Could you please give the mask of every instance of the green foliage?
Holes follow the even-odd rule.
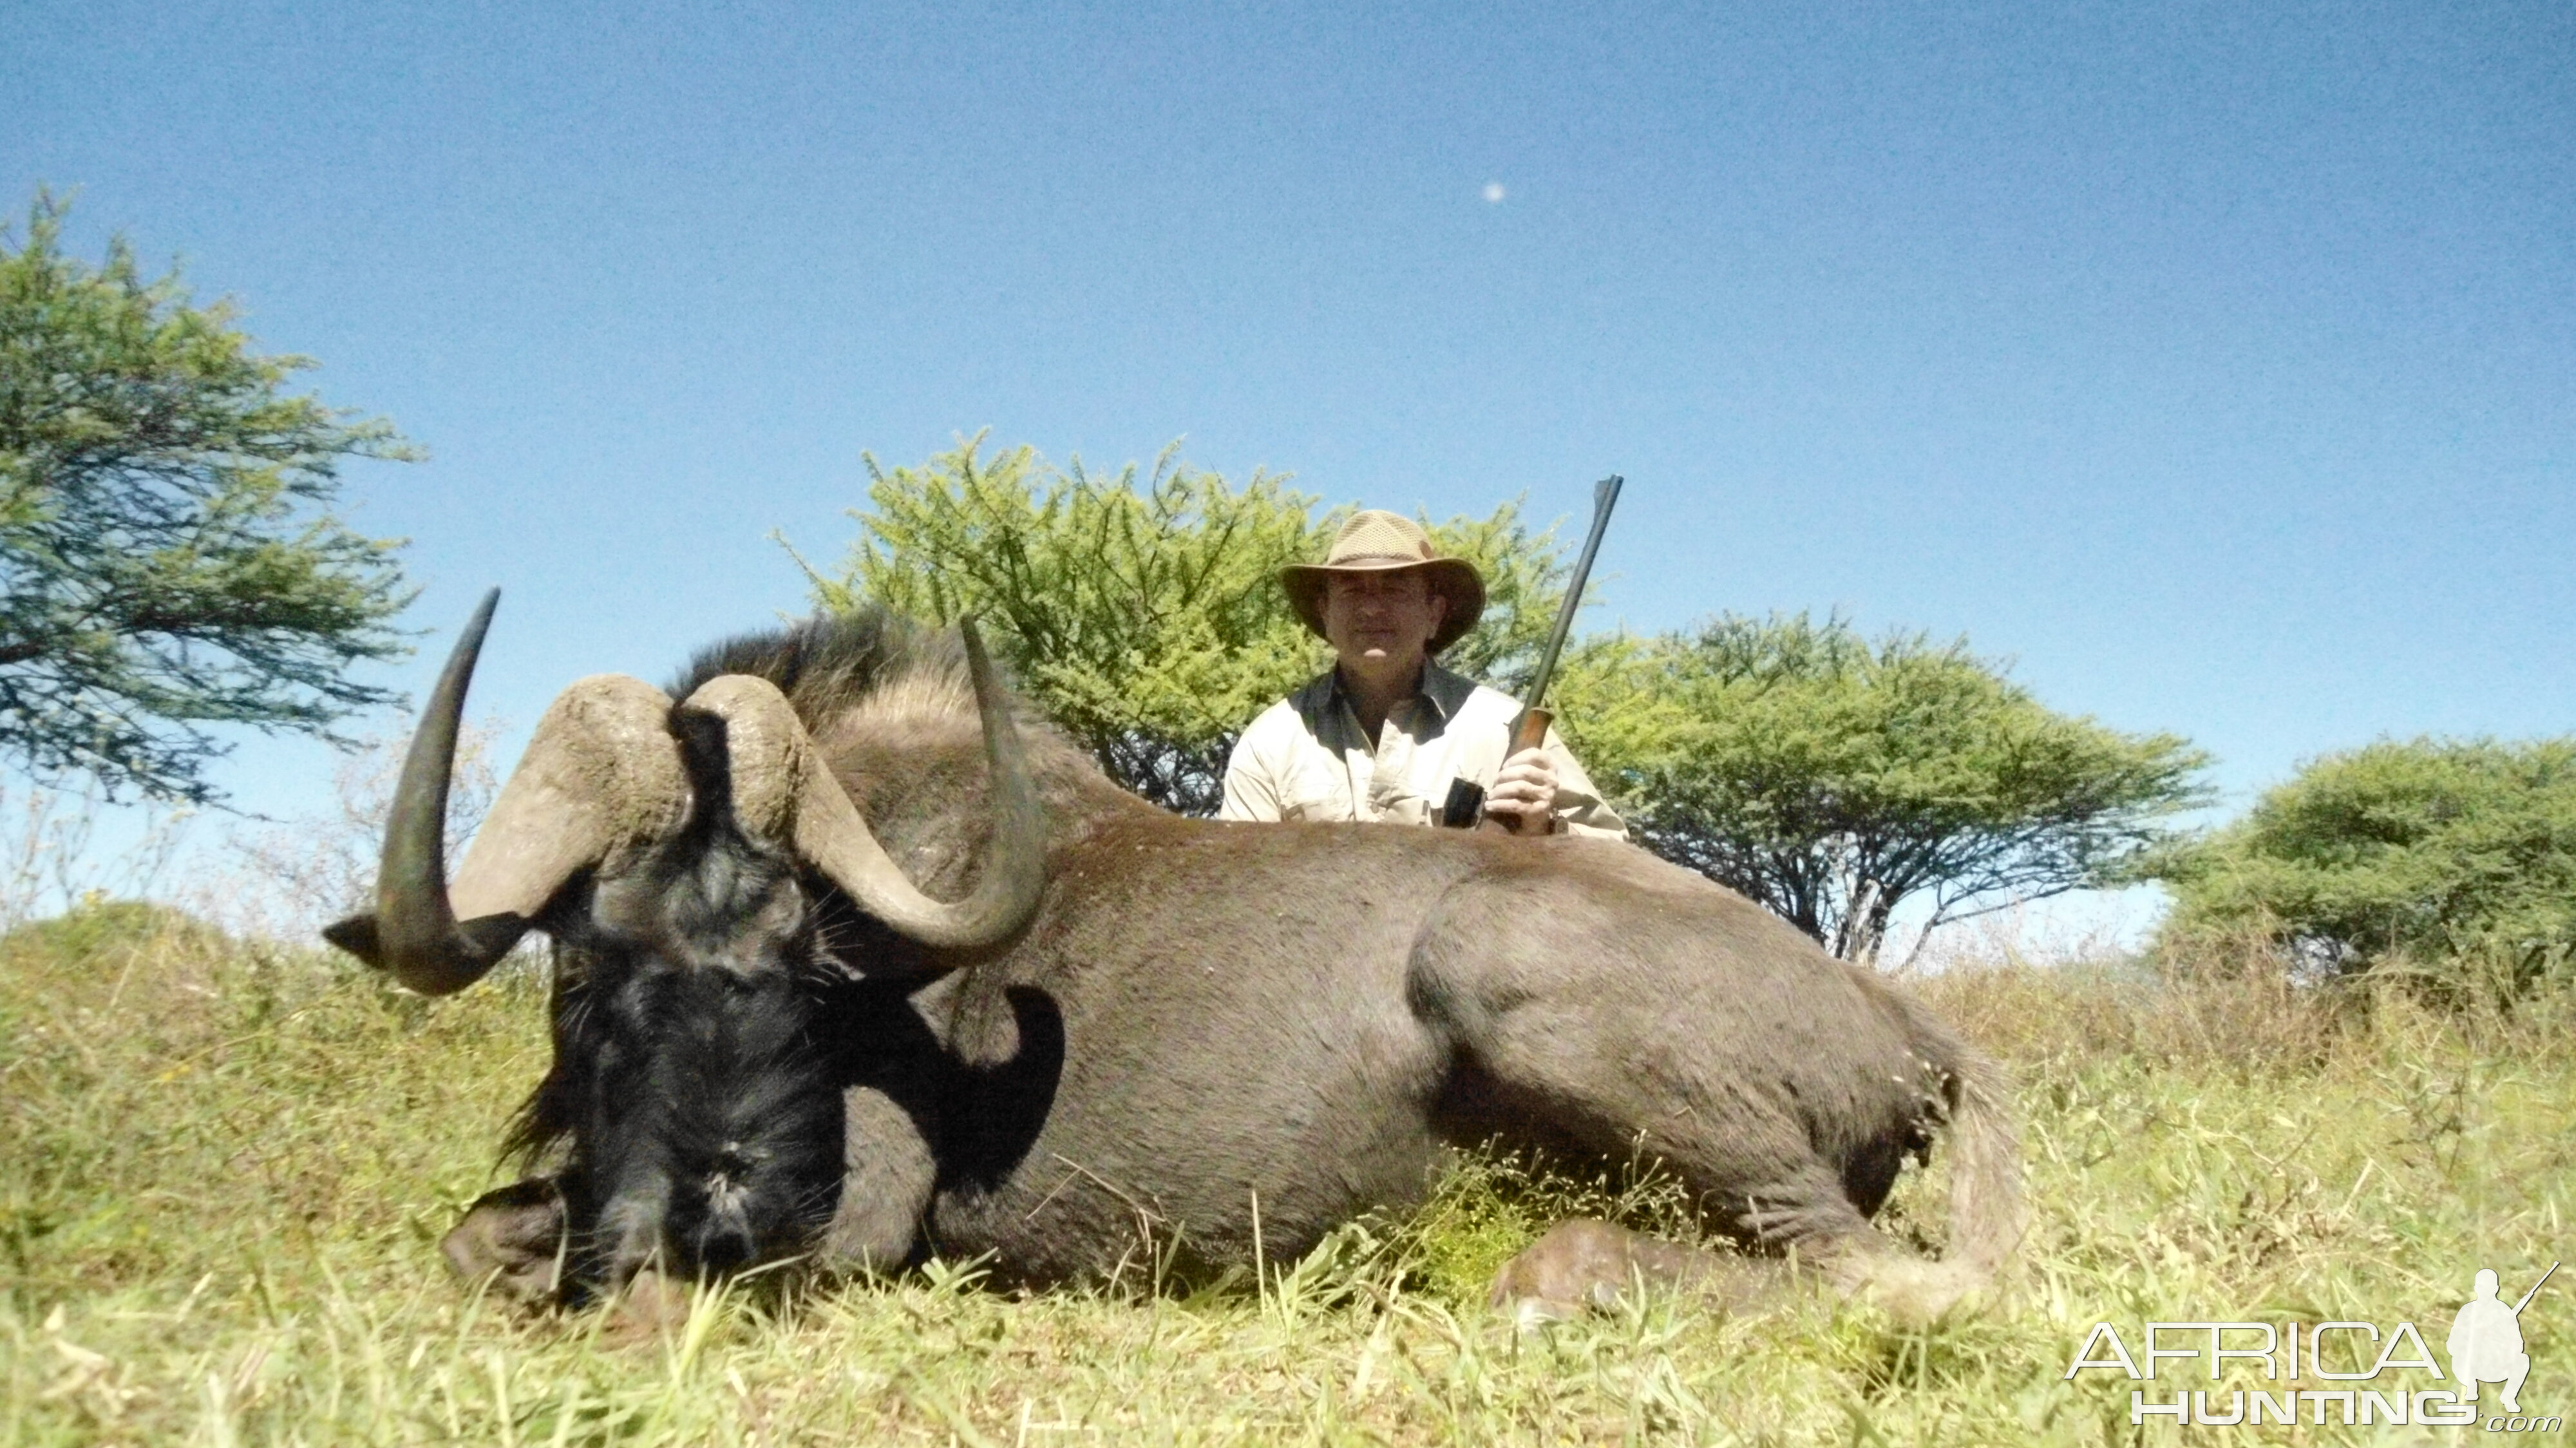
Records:
[[[389,621],[406,600],[392,542],[362,537],[331,514],[342,459],[412,456],[386,422],[354,417],[281,389],[308,359],[254,353],[227,303],[193,306],[176,273],[146,281],[121,239],[94,268],[57,250],[64,206],[41,194],[31,208],[24,245],[0,252],[0,748],[39,773],[86,772],[115,793],[203,801],[212,795],[200,771],[223,748],[204,726],[227,724],[313,732],[390,695],[346,679],[348,665],[402,652]]]
[[[2498,971],[2507,989],[2520,989],[2541,973],[2564,972],[2576,942],[2576,736],[2515,743],[2427,739],[2382,742],[2315,760],[2261,798],[2245,818],[2194,844],[2159,857],[2153,868],[2176,896],[2165,931],[2177,939],[2213,933],[2257,933],[2312,970],[2340,974],[2394,966],[2454,977],[2464,960]]]
[[[1843,619],[1720,617],[1696,629],[1640,643],[1607,640],[1593,647],[1570,678],[1561,727],[1600,777],[1625,793],[1638,837],[1654,851],[1760,901],[1846,959],[1872,959],[1898,902],[1928,892],[1933,924],[2110,880],[2164,837],[2162,821],[2205,797],[2194,780],[2206,757],[2171,734],[2131,735],[2051,711],[1959,640],[1944,644],[1900,631],[1871,643]]]
[[[1025,446],[984,461],[978,437],[915,468],[868,465],[872,481],[860,539],[837,577],[807,570],[818,606],[843,611],[867,599],[941,623],[975,614],[1038,702],[1128,788],[1183,813],[1214,813],[1233,740],[1257,714],[1329,664],[1329,650],[1295,619],[1275,578],[1280,567],[1321,557],[1346,512],[1315,513],[1318,501],[1259,471],[1241,485],[1178,462],[1169,447],[1145,475],[1132,465],[1105,479],[1086,474],[1078,459],[1059,471]],[[1438,550],[1475,561],[1489,583],[1484,621],[1444,656],[1452,666],[1506,687],[1532,669],[1564,585],[1551,533],[1531,534],[1509,503],[1489,517],[1429,525]]]

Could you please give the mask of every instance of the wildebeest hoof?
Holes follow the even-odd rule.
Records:
[[[562,1198],[551,1178],[531,1178],[485,1194],[471,1205],[464,1218],[442,1238],[441,1253],[452,1270],[469,1282],[487,1285],[489,1294],[514,1302],[534,1303],[554,1301],[560,1288],[564,1257],[566,1213]]]
[[[658,1271],[637,1272],[609,1305],[605,1339],[616,1347],[648,1346],[686,1328],[695,1303],[689,1283]]]
[[[1892,1253],[1874,1253],[1837,1265],[1834,1274],[1849,1292],[1880,1307],[1906,1329],[1929,1329],[1955,1317],[1972,1315],[1987,1302],[1986,1279],[1954,1263],[1926,1261]]]
[[[1489,1293],[1489,1306],[1510,1313],[1522,1329],[1575,1317],[1587,1308],[1610,1309],[1637,1286],[1685,1286],[1706,1278],[1717,1260],[1709,1254],[1639,1234],[1597,1219],[1577,1219],[1560,1223],[1500,1269]]]
[[[1586,1315],[1586,1304],[1533,1297],[1518,1297],[1493,1303],[1498,1311],[1507,1313],[1516,1332],[1531,1333]]]

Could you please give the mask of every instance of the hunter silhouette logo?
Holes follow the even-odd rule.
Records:
[[[2206,1366],[2209,1389],[2132,1389],[2130,1422],[2134,1427],[2161,1418],[2180,1425],[2217,1427],[2299,1423],[2361,1425],[2481,1426],[2491,1433],[2556,1433],[2563,1429],[2562,1417],[2523,1414],[2518,1397],[2532,1366],[2521,1329],[2521,1316],[2561,1264],[2553,1262],[2518,1300],[2508,1303],[2499,1296],[2499,1273],[2482,1268],[2475,1275],[2472,1296],[2455,1314],[2444,1346],[2448,1372],[2416,1324],[2400,1321],[2387,1329],[2368,1321],[2286,1322],[2149,1321],[2127,1342],[2111,1323],[2097,1323],[2063,1376],[2070,1381],[2086,1371],[2114,1371],[2143,1384],[2198,1376],[2183,1363]]]
[[[2502,1383],[2498,1404],[2508,1413],[2519,1413],[2518,1393],[2531,1367],[2520,1332],[2519,1316],[2560,1264],[2554,1262],[2537,1283],[2509,1308],[2498,1297],[2498,1274],[2485,1268],[2476,1273],[2473,1298],[2458,1311],[2446,1345],[2464,1400],[2475,1401],[2484,1383]]]

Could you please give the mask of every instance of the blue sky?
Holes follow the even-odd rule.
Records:
[[[1971,638],[2057,707],[2200,742],[2236,803],[2307,756],[2393,733],[2564,733],[2575,719],[2576,11],[2559,4],[1698,7],[944,6],[545,7],[16,3],[0,21],[0,199],[18,214],[38,183],[78,190],[72,244],[93,257],[110,230],[243,306],[263,347],[314,355],[321,396],[394,419],[432,460],[352,469],[347,498],[362,527],[411,538],[419,627],[446,634],[488,583],[508,590],[475,704],[525,726],[565,681],[604,669],[664,678],[694,644],[801,607],[800,579],[769,533],[837,558],[864,481],[859,452],[912,462],[975,430],[1097,466],[1148,457],[1178,436],[1189,460],[1235,475],[1263,465],[1332,500],[1476,514],[1513,495],[1579,529],[1595,477],[1627,475],[1595,621],[1663,629],[1718,610],[1816,609]],[[327,757],[298,743],[246,746],[221,776],[243,806],[283,813],[313,804]]]

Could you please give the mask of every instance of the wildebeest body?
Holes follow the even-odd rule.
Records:
[[[1266,1249],[1294,1255],[1359,1210],[1417,1195],[1445,1142],[1507,1141],[1587,1156],[1657,1155],[1669,1161],[1726,1227],[1752,1242],[1843,1236],[1882,1202],[1906,1154],[1921,1150],[1948,1109],[1942,1082],[1961,1065],[1947,1036],[1927,1033],[1903,1003],[1740,900],[1617,844],[1571,839],[1531,842],[1330,825],[1248,828],[1151,819],[1121,822],[1050,856],[1050,896],[1033,931],[983,967],[925,990],[958,1078],[943,1090],[888,1083],[925,1103],[918,1125],[939,1175],[917,1187],[940,1249],[993,1254],[1010,1274],[1044,1280],[1106,1270],[1137,1249],[1139,1223],[1185,1228],[1183,1246],[1223,1261],[1249,1256],[1256,1199]],[[1232,907],[1197,930],[1142,928],[1216,896]],[[900,1260],[913,1241],[843,1235],[834,1248]],[[1746,943],[1778,954],[1749,972],[1726,946]],[[1615,951],[1563,950],[1587,938],[1616,942]]]
[[[1858,1284],[1918,1267],[1867,1225],[1905,1162],[1951,1122],[1963,1148],[1946,1299],[1991,1271],[2018,1234],[2017,1166],[1990,1069],[1905,997],[1732,893],[1620,843],[1352,825],[1233,825],[1174,818],[1118,790],[1072,745],[1029,719],[1025,776],[1001,771],[952,645],[883,618],[865,616],[733,642],[703,656],[676,690],[681,820],[528,913],[559,941],[558,1063],[528,1116],[529,1143],[570,1142],[562,1198],[597,1275],[611,1281],[645,1263],[721,1268],[795,1251],[884,1265],[934,1252],[989,1254],[1002,1277],[1040,1283],[1113,1271],[1161,1245],[1208,1264],[1297,1255],[1354,1212],[1417,1197],[1446,1143],[1501,1141],[1592,1157],[1656,1156],[1681,1176],[1714,1224],[1759,1248],[1794,1247]],[[1011,813],[1001,779],[1032,777],[1045,806],[1042,890],[1008,928],[966,945],[923,944],[852,904],[780,841],[758,782],[778,730],[752,707],[772,685],[883,853],[931,898],[987,900]],[[777,1112],[806,1166],[753,1178],[719,1170],[717,1138],[650,1103],[567,1084],[600,1073],[589,992],[638,973],[729,975],[757,984],[790,1049],[687,1033],[688,1011],[619,1015],[629,1045],[673,1068],[696,1054],[708,1099]],[[844,1174],[823,1226],[810,1161],[837,1116]],[[729,1216],[671,1174],[721,1177]],[[734,733],[722,749],[705,745],[711,718]]]

